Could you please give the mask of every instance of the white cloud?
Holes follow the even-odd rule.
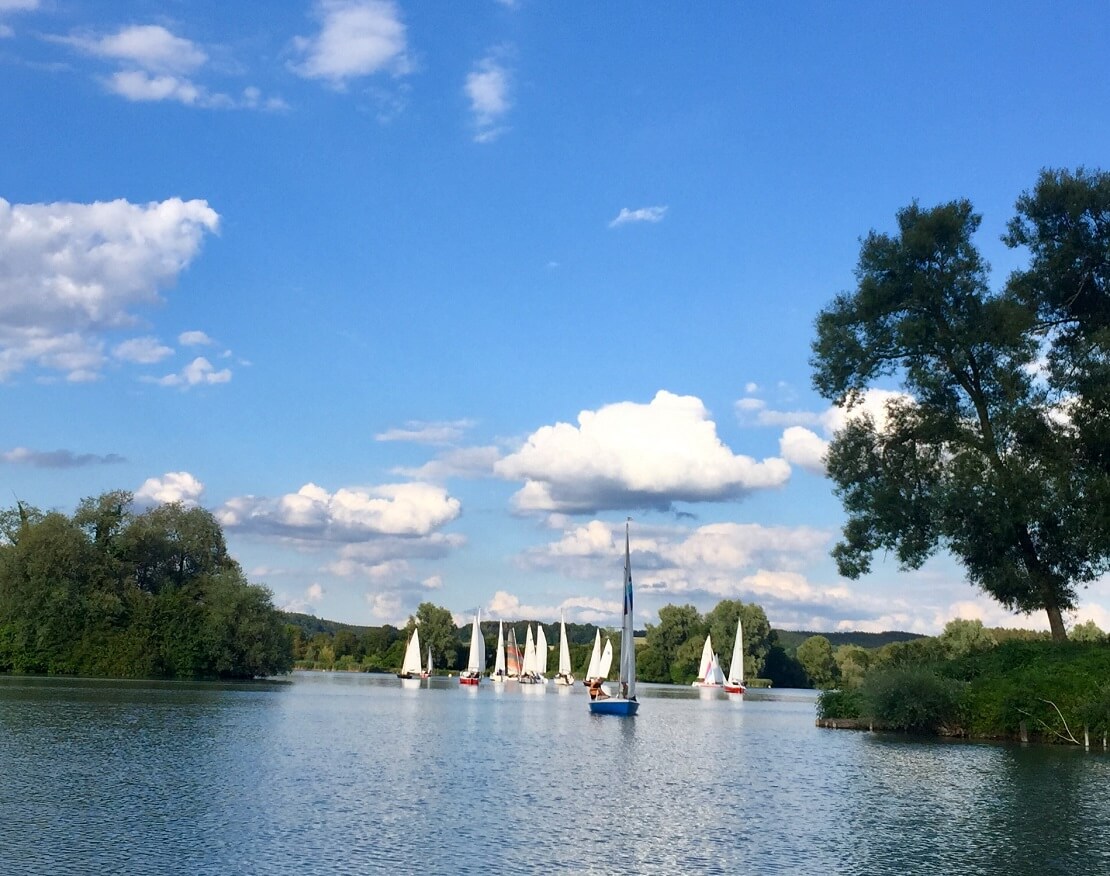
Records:
[[[57,39],[91,55],[134,65],[146,71],[177,74],[192,72],[205,64],[208,55],[191,40],[176,36],[160,25],[137,25],[123,28],[115,34],[99,36],[80,35]]]
[[[112,351],[115,358],[125,361],[146,364],[155,363],[173,354],[172,348],[165,346],[155,338],[150,336],[134,338],[117,344]]]
[[[828,449],[828,443],[810,430],[796,425],[784,430],[779,442],[781,456],[790,463],[811,472],[822,475],[826,472],[824,459]]]
[[[557,511],[587,513],[601,509],[666,508],[677,502],[721,501],[739,498],[752,490],[782,486],[789,477],[790,469],[784,459],[772,458],[761,461],[735,454],[718,438],[715,425],[701,401],[693,396],[680,396],[661,390],[647,406],[627,401],[580,413],[577,427],[563,422],[541,428],[531,435],[523,447],[494,464],[495,473],[506,479],[525,479],[524,487],[513,497],[517,508],[524,511]]]
[[[160,478],[154,477],[147,479],[135,493],[135,498],[138,503],[161,504],[178,502],[187,507],[197,506],[205,488],[203,484],[189,472],[168,472]]]
[[[466,77],[464,89],[470,101],[473,121],[476,131],[474,139],[478,142],[492,142],[506,130],[499,125],[501,120],[511,107],[509,96],[510,84],[509,70],[492,55],[480,60]]]
[[[643,222],[658,223],[663,219],[667,211],[668,206],[651,206],[636,209],[622,208],[618,214],[609,224],[610,229],[626,224]]]
[[[776,411],[768,408],[767,403],[761,399],[746,396],[735,403],[735,407],[739,421],[743,424],[752,423],[759,426],[795,426],[820,424],[821,414],[809,411]]]
[[[344,542],[360,541],[378,536],[424,536],[458,517],[462,504],[440,487],[422,483],[387,484],[368,488],[341,488],[333,494],[309,482],[297,492],[272,499],[249,496],[230,499],[216,514],[224,527],[298,539]]]
[[[466,431],[473,427],[474,421],[463,419],[452,421],[436,422],[410,421],[402,428],[392,428],[375,435],[375,440],[383,442],[390,441],[403,441],[422,444],[445,445],[453,444],[462,438]]]
[[[441,483],[450,478],[482,478],[491,476],[494,472],[494,466],[501,457],[501,453],[498,448],[490,446],[459,448],[448,451],[421,466],[413,468],[399,467],[393,469],[393,473],[417,480]]]
[[[134,102],[153,102],[172,100],[187,105],[199,104],[204,96],[204,92],[194,83],[185,78],[169,75],[152,75],[144,71],[118,71],[105,80],[109,91]]]
[[[294,48],[304,59],[292,69],[304,78],[328,80],[339,88],[348,80],[385,71],[400,75],[409,71],[405,28],[396,4],[382,0],[320,0],[315,7],[315,15],[321,22],[320,32],[312,37],[298,37],[294,39]]]
[[[199,346],[212,345],[215,343],[205,332],[197,330],[181,332],[178,337],[178,342],[183,346]]]
[[[175,386],[185,388],[201,385],[207,385],[227,383],[232,379],[232,372],[228,368],[217,370],[206,357],[198,357],[184,367],[180,373],[169,374],[161,378],[153,378],[148,380],[163,386]]]
[[[0,13],[28,11],[36,10],[40,4],[40,0],[0,0]]]
[[[0,315],[0,380],[33,364],[70,375],[95,375],[104,362],[102,332],[135,324],[134,308],[160,301],[159,290],[172,284],[198,253],[204,234],[217,231],[220,217],[205,201],[173,199],[141,205],[122,200],[92,203],[12,204],[0,198]]]

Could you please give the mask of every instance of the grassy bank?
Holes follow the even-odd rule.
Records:
[[[857,686],[822,693],[818,702],[818,721],[851,726],[851,722],[883,729],[973,738],[1022,739],[1082,745],[1085,728],[1099,745],[1104,734],[1110,733],[1110,644],[1011,641],[973,654],[909,665],[883,667],[867,673]]]

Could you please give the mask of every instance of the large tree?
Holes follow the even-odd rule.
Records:
[[[1074,475],[1074,433],[1061,416],[1050,386],[1038,376],[1037,364],[1043,343],[1034,308],[1011,292],[995,294],[988,289],[988,269],[972,240],[981,220],[964,199],[926,210],[915,203],[897,213],[897,234],[870,233],[862,243],[855,291],[841,294],[818,316],[812,361],[815,387],[827,398],[854,413],[831,442],[826,467],[849,518],[834,553],[841,573],[853,578],[868,572],[875,551],[892,551],[904,569],[916,568],[941,548],[961,561],[970,580],[1008,608],[1023,612],[1046,611],[1054,639],[1066,639],[1063,612],[1076,607],[1076,585],[1093,579],[1105,569],[1105,554],[1093,549],[1086,479]],[[895,381],[903,393],[887,404],[884,418],[871,417],[856,407],[865,391]]]

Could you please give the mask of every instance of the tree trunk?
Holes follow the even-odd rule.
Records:
[[[1067,635],[1060,609],[1054,602],[1045,607],[1049,620],[1052,640],[1056,642],[1062,642],[1067,641]]]

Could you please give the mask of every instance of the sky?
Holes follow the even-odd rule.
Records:
[[[299,2],[0,0],[0,499],[70,512],[82,498],[118,488],[135,492],[137,509],[170,500],[211,510],[250,580],[271,588],[277,606],[355,624],[401,624],[425,600],[469,617],[619,624],[625,520],[630,517],[638,627],[669,603],[709,609],[725,597],[761,604],[776,628],[938,633],[952,617],[978,618],[991,626],[1048,627],[1041,615],[1012,616],[969,584],[950,556],[908,572],[881,555],[865,578],[842,579],[829,555],[845,519],[820,457],[843,417],[811,388],[815,315],[852,287],[862,235],[893,229],[897,209],[968,197],[984,219],[977,239],[997,288],[1026,257],[999,241],[1017,198],[1044,168],[1101,167],[1110,147],[1110,16],[1104,3],[585,3],[322,0]],[[1110,580],[1085,588],[1075,620],[1110,628]]]

